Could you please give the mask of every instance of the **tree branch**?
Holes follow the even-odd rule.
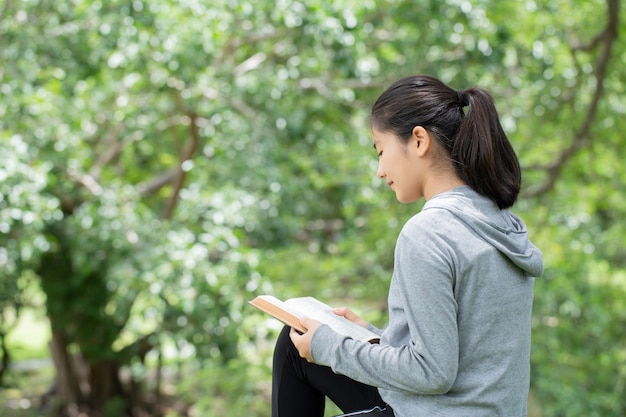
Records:
[[[186,172],[183,168],[184,162],[192,158],[199,146],[200,141],[200,137],[196,114],[185,109],[184,102],[182,97],[177,89],[173,89],[177,106],[189,119],[189,133],[190,139],[186,148],[182,150],[179,158],[179,162],[173,182],[173,192],[166,204],[166,206],[162,217],[166,219],[171,219],[173,214],[174,209],[179,197],[180,191],[183,187],[186,176]]]
[[[102,188],[95,178],[89,174],[79,172],[73,169],[69,169],[67,173],[70,180],[88,190],[92,194],[96,196],[100,196],[104,190]]]
[[[255,44],[262,41],[274,39],[281,39],[287,37],[289,30],[276,30],[271,32],[252,33],[245,37],[233,38],[228,42],[226,44],[223,48],[220,55],[218,55],[214,61],[213,66],[219,67],[230,58],[231,58],[238,49],[243,45],[248,45]]]
[[[141,139],[143,136],[143,132],[138,131],[121,141],[117,140],[124,128],[123,124],[118,123],[110,131],[109,129],[103,138],[98,141],[98,145],[104,150],[100,152],[94,152],[100,154],[94,162],[89,172],[92,177],[99,178],[102,168],[118,160],[118,158],[126,146]]]
[[[141,197],[147,197],[154,194],[160,189],[167,184],[172,182],[178,173],[179,169],[180,168],[176,167],[163,172],[150,180],[142,182],[136,185],[136,188]]]
[[[607,0],[607,24],[604,30],[597,35],[587,46],[575,45],[571,48],[574,54],[578,51],[590,52],[597,47],[601,47],[600,53],[596,61],[594,74],[596,81],[595,90],[583,121],[575,131],[569,146],[562,151],[551,163],[544,167],[547,172],[547,178],[536,187],[528,189],[525,195],[529,197],[534,197],[545,193],[553,189],[566,163],[581,149],[591,144],[590,130],[597,113],[599,104],[604,92],[604,82],[611,56],[612,48],[618,37],[618,12],[619,0]]]

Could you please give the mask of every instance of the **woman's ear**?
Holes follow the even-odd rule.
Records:
[[[411,138],[409,142],[412,148],[416,151],[418,156],[423,157],[427,152],[430,147],[431,143],[431,138],[429,132],[421,126],[415,126],[413,129]]]

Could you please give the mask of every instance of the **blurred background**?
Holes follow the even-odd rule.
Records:
[[[618,417],[626,415],[626,142],[625,6],[621,0],[386,0],[211,0],[0,0],[0,416],[118,417],[269,416],[272,347],[280,324],[247,304],[259,292],[284,298],[311,294],[333,305],[348,305],[375,324],[384,325],[386,292],[391,274],[395,238],[403,224],[422,204],[402,205],[375,175],[377,160],[369,138],[368,111],[375,98],[395,79],[416,73],[433,74],[457,89],[478,85],[490,90],[523,167],[523,191],[514,209],[523,218],[546,260],[545,275],[536,281],[532,348],[531,417]],[[337,411],[330,403],[326,415]]]

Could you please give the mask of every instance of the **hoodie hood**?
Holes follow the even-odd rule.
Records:
[[[422,211],[434,208],[447,210],[465,224],[479,236],[506,256],[517,266],[526,272],[527,276],[538,277],[543,274],[543,262],[542,255],[538,248],[530,242],[526,226],[520,218],[508,209],[500,210],[492,200],[479,194],[468,186],[462,186],[432,197],[424,206]]]

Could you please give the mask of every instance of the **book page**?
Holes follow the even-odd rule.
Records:
[[[257,297],[262,299],[297,317],[301,318],[303,313],[289,303],[288,302],[284,302],[273,296],[269,295],[262,295]]]
[[[270,295],[261,295],[249,302],[251,304],[281,321],[285,324],[292,327],[301,332],[306,330],[300,325],[300,319],[302,315],[300,312],[289,306],[275,297]]]
[[[319,321],[328,325],[337,332],[353,338],[357,340],[367,341],[372,340],[378,340],[379,336],[369,330],[362,327],[348,320],[342,316],[338,316],[333,312],[331,307],[312,297],[291,298],[283,303],[285,307],[300,317],[308,317]]]

